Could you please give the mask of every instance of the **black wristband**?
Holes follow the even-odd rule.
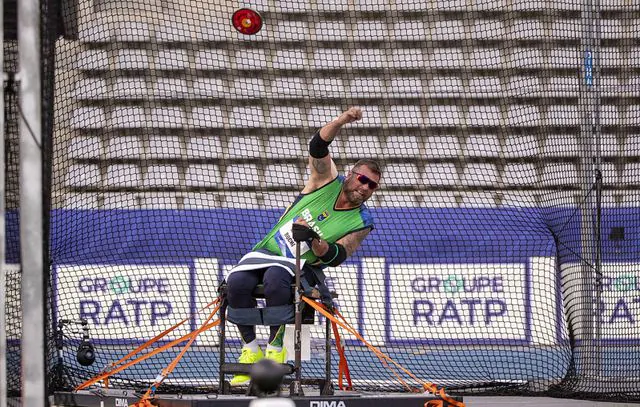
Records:
[[[326,157],[329,153],[328,147],[331,143],[324,140],[320,135],[320,131],[317,131],[314,135],[309,144],[309,152],[312,157],[318,159]]]
[[[330,243],[327,251],[324,255],[319,257],[321,261],[325,264],[333,267],[337,266],[346,260],[347,255],[346,250],[341,244],[337,243]]]

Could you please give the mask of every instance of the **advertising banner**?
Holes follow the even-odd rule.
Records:
[[[56,308],[57,319],[85,319],[89,324],[93,337],[103,340],[120,341],[137,341],[150,338],[170,327],[189,315],[192,310],[192,276],[189,266],[135,265],[85,265],[81,266],[57,266],[54,273]],[[174,339],[191,331],[191,323],[174,331],[167,339]]]
[[[457,343],[466,341],[499,343],[503,341],[513,343],[519,341],[528,343],[530,328],[530,280],[526,264],[444,264],[432,265],[396,264],[389,266],[388,282],[389,290],[388,313],[388,329],[390,341],[394,343],[431,343],[435,340],[442,342],[452,341]]]

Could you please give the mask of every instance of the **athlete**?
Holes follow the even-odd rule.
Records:
[[[310,177],[301,193],[287,209],[273,228],[230,272],[227,278],[227,300],[230,308],[254,308],[257,302],[251,295],[257,284],[263,283],[266,306],[271,307],[291,304],[293,299],[291,285],[294,279],[296,240],[300,240],[300,233],[309,238],[301,242],[301,266],[304,272],[307,267],[334,267],[339,265],[355,252],[374,226],[372,217],[364,202],[370,198],[379,185],[382,170],[375,161],[368,159],[358,160],[346,176],[339,175],[335,164],[329,154],[329,146],[344,125],[360,120],[363,112],[357,107],[351,107],[315,133],[309,144],[309,156]],[[238,325],[244,345],[238,363],[255,363],[265,356],[256,339],[255,326]],[[266,358],[282,363],[286,360],[286,350],[283,346],[284,326],[270,326],[270,334],[266,350]],[[247,383],[250,379],[248,375],[237,375],[231,381],[232,385]]]

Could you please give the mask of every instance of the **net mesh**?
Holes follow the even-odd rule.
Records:
[[[17,216],[17,210],[19,206],[19,153],[17,93],[18,89],[13,77],[9,75],[5,84],[3,97],[4,101],[4,161],[5,177],[4,194],[6,213],[5,217],[6,233],[5,238],[7,263],[14,264],[19,263],[19,234]],[[18,266],[5,266],[3,270],[5,277],[5,286],[2,294],[5,298],[5,317],[7,344],[6,358],[7,368],[7,393],[12,396],[19,394],[20,388],[20,342],[21,332],[20,275]],[[9,39],[5,39],[3,50],[4,61],[3,72],[16,73],[18,67],[16,42]]]
[[[330,287],[337,292],[340,309],[362,335],[421,378],[453,389],[457,393],[527,394],[640,399],[638,356],[640,352],[638,246],[638,114],[640,107],[637,30],[640,8],[626,1],[607,0],[591,15],[588,3],[575,1],[391,0],[335,2],[331,0],[224,2],[101,1],[79,2],[62,17],[78,30],[56,41],[56,67],[45,80],[55,82],[51,147],[50,232],[52,337],[63,338],[63,346],[50,348],[52,390],[69,389],[213,299],[226,272],[262,238],[303,188],[309,175],[307,144],[314,132],[352,105],[361,106],[364,119],[344,127],[329,148],[339,172],[346,175],[358,158],[375,158],[384,169],[380,188],[367,203],[377,225],[356,253],[342,265],[328,270]],[[217,333],[214,329],[203,334],[162,388],[181,392],[212,391],[217,383]],[[372,353],[347,334],[347,356],[357,389],[384,391],[400,390]],[[136,388],[147,386],[176,353],[168,352],[118,374],[111,384]],[[90,368],[78,365],[74,352],[82,334],[73,322],[55,330],[59,321],[87,319],[98,360]],[[245,6],[259,13],[264,27],[254,35],[241,34],[232,26],[232,13]],[[312,360],[304,364],[306,375],[322,374],[322,320],[312,328]],[[199,326],[205,315],[198,315],[169,337],[178,337]],[[241,345],[232,326],[228,352],[234,359]],[[256,21],[246,17],[243,28],[250,29]],[[268,331],[261,328],[258,335],[263,344]]]

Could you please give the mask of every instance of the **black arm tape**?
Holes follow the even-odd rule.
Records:
[[[325,264],[329,266],[334,267],[339,265],[345,261],[347,257],[346,249],[342,245],[338,243],[329,244],[329,248],[324,256],[320,256],[320,260]]]
[[[312,157],[318,159],[326,157],[329,153],[328,147],[331,143],[324,140],[320,135],[320,131],[317,131],[314,135],[309,144],[309,152]]]

